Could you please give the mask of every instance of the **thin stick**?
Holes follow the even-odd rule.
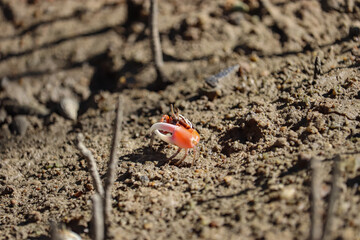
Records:
[[[311,223],[310,236],[310,240],[320,240],[322,235],[322,227],[321,206],[321,202],[320,189],[321,185],[320,172],[320,164],[319,160],[313,157],[311,160],[311,168],[312,172],[311,177]]]
[[[333,168],[332,182],[332,186],[330,194],[330,197],[327,209],[327,215],[325,221],[322,239],[329,239],[327,238],[331,232],[332,228],[332,224],[334,216],[335,205],[339,195],[339,187],[338,183],[340,178],[340,164],[341,160],[340,155],[336,155],[334,159]]]
[[[155,64],[155,68],[157,73],[158,81],[159,79],[162,83],[165,79],[165,77],[163,67],[163,58],[161,45],[159,32],[158,25],[158,0],[151,0],[150,3],[150,25],[151,39],[150,37],[151,43],[151,48]]]
[[[94,188],[95,186],[95,191],[101,196],[105,195],[104,194],[104,188],[103,188],[99,173],[97,169],[96,163],[94,158],[90,150],[87,149],[83,142],[84,137],[80,132],[77,136],[78,143],[77,146],[82,155],[86,158],[90,174],[93,180]]]
[[[97,193],[95,193],[92,197],[92,201],[93,205],[92,210],[92,240],[103,240],[104,238],[104,229],[103,202],[103,198]]]
[[[346,0],[345,3],[346,7],[346,11],[352,13],[354,8],[354,0]]]
[[[110,222],[111,212],[111,192],[115,179],[116,169],[118,160],[117,153],[117,146],[119,142],[120,138],[120,131],[122,123],[123,115],[123,104],[120,96],[119,96],[117,108],[117,113],[115,121],[114,129],[114,133],[112,141],[111,152],[110,158],[106,175],[105,186],[104,206],[105,236],[107,240],[109,233]]]
[[[316,56],[314,64],[314,79],[318,79],[319,75],[321,75],[321,61],[319,56]]]

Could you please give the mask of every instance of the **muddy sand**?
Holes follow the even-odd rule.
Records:
[[[83,132],[85,144],[94,154],[103,179],[109,157],[117,97],[122,95],[124,118],[118,152],[119,160],[112,197],[113,215],[111,230],[116,239],[308,239],[310,228],[311,159],[319,159],[321,184],[318,192],[321,198],[320,219],[324,220],[331,190],[332,168],[335,159],[339,159],[340,175],[337,182],[339,188],[329,239],[360,239],[360,138],[360,41],[360,1],[297,1],[275,0],[214,1],[210,0],[160,1],[159,29],[162,42],[166,73],[170,81],[162,90],[154,84],[156,76],[151,53],[148,28],[149,2],[140,0],[62,1],[0,0],[0,25],[0,239],[50,239],[50,222],[62,223],[85,239],[89,239],[91,212],[91,199],[94,189],[86,163],[76,146],[76,135]],[[190,120],[200,135],[195,165],[191,168],[192,154],[178,167],[167,160],[177,149],[156,138],[153,148],[149,147],[151,125],[159,121],[163,114],[169,114],[171,103]],[[236,64],[233,72],[218,81],[215,89],[204,80]]]

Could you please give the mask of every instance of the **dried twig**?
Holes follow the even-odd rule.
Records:
[[[340,176],[340,164],[341,160],[340,155],[336,155],[334,159],[333,168],[332,182],[332,186],[330,194],[330,197],[327,209],[327,215],[325,221],[322,239],[327,239],[327,238],[331,232],[332,225],[334,214],[336,200],[338,199],[339,193],[339,186],[338,184]]]
[[[119,97],[118,102],[117,109],[117,113],[114,128],[114,133],[112,141],[111,153],[106,176],[105,185],[104,207],[105,227],[105,236],[109,236],[109,231],[111,211],[111,192],[115,179],[116,168],[118,160],[117,153],[117,146],[119,142],[121,125],[122,125],[123,113],[121,97]]]
[[[92,199],[93,203],[93,217],[92,222],[93,226],[92,239],[97,240],[101,240],[106,239],[110,236],[109,232],[111,211],[111,193],[112,187],[114,183],[117,163],[118,159],[117,154],[117,145],[119,141],[120,135],[119,135],[121,127],[123,115],[122,108],[122,102],[120,96],[119,98],[117,107],[117,111],[116,118],[114,128],[114,134],[112,144],[110,159],[108,163],[108,168],[107,173],[105,179],[105,190],[103,187],[96,165],[94,158],[90,151],[87,149],[83,143],[83,135],[81,134],[78,135],[78,147],[80,151],[84,156],[87,159],[89,170],[94,182],[96,192]]]
[[[310,240],[320,240],[322,235],[322,227],[321,206],[321,201],[320,190],[321,186],[320,171],[320,164],[319,160],[313,157],[311,160],[311,168],[312,172],[311,177],[311,223],[310,236]]]
[[[95,160],[90,150],[86,148],[83,142],[84,137],[80,132],[77,137],[78,143],[78,148],[84,157],[86,158],[90,174],[92,177],[95,190],[100,196],[103,196],[104,194],[104,189],[102,185],[102,184]]]
[[[163,82],[165,81],[165,76],[163,68],[163,58],[161,45],[159,32],[158,25],[158,0],[151,0],[150,3],[150,25],[151,39],[150,37],[151,43],[151,47],[155,64],[155,67],[157,74],[158,81]]]
[[[321,75],[321,61],[319,56],[316,56],[314,64],[314,79],[318,79],[318,76]]]
[[[103,202],[103,198],[97,193],[95,193],[92,197],[92,204],[93,202],[92,211],[92,232],[91,232],[93,240],[103,240],[104,238],[104,227]]]

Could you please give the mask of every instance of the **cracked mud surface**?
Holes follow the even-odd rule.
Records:
[[[166,71],[172,83],[159,92],[148,90],[155,78],[146,23],[148,16],[148,3],[140,1],[91,1],[11,1],[1,0],[0,67],[1,82],[0,101],[0,230],[2,239],[49,239],[50,221],[62,222],[87,240],[91,215],[91,197],[94,191],[85,161],[76,148],[76,134],[82,132],[85,136],[85,144],[94,153],[102,178],[105,174],[110,148],[117,95],[121,94],[125,103],[123,128],[119,145],[119,162],[113,194],[114,217],[111,228],[117,239],[308,239],[310,224],[310,157],[321,159],[321,174],[323,181],[320,192],[325,208],[331,187],[331,167],[336,153],[341,155],[340,192],[330,239],[358,239],[360,235],[360,219],[357,214],[360,204],[360,84],[359,73],[360,2],[355,0],[352,9],[342,0],[330,10],[316,1],[255,0],[251,1],[161,1],[159,21]],[[156,139],[153,150],[149,146],[151,125],[170,112],[170,104],[174,104],[193,124],[201,136],[195,166],[191,169],[191,155],[181,167],[169,164],[167,159],[176,149]],[[236,64],[240,67],[224,79],[220,90],[210,97],[203,90],[206,78]],[[80,103],[77,120],[66,118],[59,105],[64,97]],[[314,79],[314,63],[317,56],[321,62],[321,73]]]

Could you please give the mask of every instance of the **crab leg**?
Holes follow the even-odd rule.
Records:
[[[188,149],[185,149],[185,153],[182,159],[181,159],[174,163],[174,165],[178,166],[179,165],[182,163],[187,156],[188,154]]]
[[[193,149],[193,158],[192,167],[193,167],[195,162],[196,156],[196,145]]]
[[[180,152],[180,151],[183,149],[179,147],[176,153],[173,154],[169,159],[171,160],[177,156]]]

